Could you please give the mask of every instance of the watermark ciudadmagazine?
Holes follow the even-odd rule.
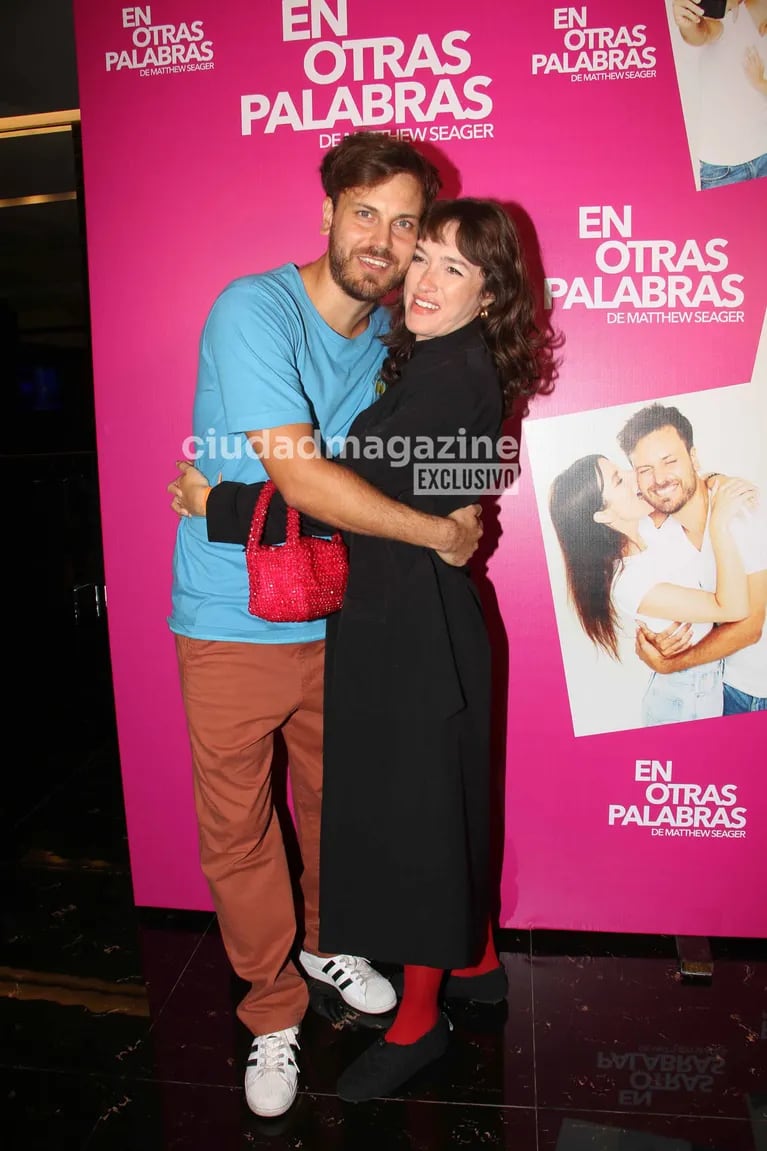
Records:
[[[340,460],[387,460],[393,468],[413,466],[413,494],[500,494],[517,490],[515,485],[519,475],[519,443],[515,436],[469,436],[462,426],[454,435],[428,436],[337,436],[324,439],[319,432],[297,438],[266,430],[252,436],[220,436],[211,428],[206,436],[189,436],[182,443],[183,457],[192,462],[203,461],[212,465],[244,459],[311,459],[319,456]]]

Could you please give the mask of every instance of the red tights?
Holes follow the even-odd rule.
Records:
[[[488,924],[488,931],[483,955],[476,965],[460,969],[454,969],[451,973],[453,977],[467,978],[487,973],[501,965],[496,951],[492,924]]]
[[[403,993],[394,1023],[386,1034],[386,1041],[402,1045],[414,1043],[435,1026],[439,1017],[439,993],[444,970],[425,966],[405,965]],[[479,963],[471,967],[453,970],[452,976],[469,977],[483,974],[499,966],[500,962],[495,948],[492,925],[489,925],[485,948]]]

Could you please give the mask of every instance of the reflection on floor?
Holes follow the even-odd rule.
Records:
[[[240,989],[231,974],[212,915],[133,908],[108,674],[93,676],[92,668],[107,659],[99,631],[67,645],[67,674],[44,706],[44,722],[23,731],[21,770],[14,772],[15,796],[2,828],[4,887],[0,965],[0,1053],[3,1075],[0,1145],[6,1150],[225,1151],[267,1147],[277,1151],[441,1151],[445,1149],[541,1151],[671,1151],[706,1147],[718,1151],[767,1151],[767,947],[763,941],[714,940],[714,979],[690,984],[681,979],[673,939],[506,931],[500,938],[509,981],[508,1003],[496,1008],[467,1007],[453,1012],[454,1042],[447,1057],[394,1098],[356,1107],[340,1103],[333,1088],[339,1072],[371,1039],[370,1022],[317,995],[303,1027],[301,1092],[293,1110],[279,1121],[259,1122],[246,1108],[240,1086],[248,1038],[232,1014]],[[19,698],[36,681],[31,667],[18,670]]]

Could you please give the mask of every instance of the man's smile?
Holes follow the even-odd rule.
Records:
[[[370,254],[360,254],[358,258],[362,264],[371,269],[376,270],[386,270],[392,266],[393,261],[387,258],[379,256],[375,256]]]

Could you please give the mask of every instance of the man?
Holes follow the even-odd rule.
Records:
[[[204,518],[181,520],[175,552],[171,630],[175,633],[183,694],[192,746],[202,866],[211,888],[225,945],[236,972],[251,985],[237,1012],[255,1036],[245,1080],[247,1103],[258,1115],[275,1116],[287,1110],[296,1095],[298,1028],[309,1000],[305,982],[290,958],[296,935],[296,917],[281,831],[272,803],[270,770],[274,732],[281,730],[287,746],[297,830],[301,849],[305,935],[300,960],[307,974],[333,986],[356,1009],[380,1014],[396,1005],[393,989],[363,958],[318,955],[318,868],[322,763],[324,621],[277,625],[248,615],[248,582],[243,547],[208,543]],[[316,428],[324,440],[344,436],[356,414],[374,400],[387,314],[375,305],[402,281],[415,247],[420,216],[439,191],[438,173],[412,146],[383,134],[357,133],[326,154],[320,169],[324,191],[322,232],[328,236],[327,251],[300,270],[291,264],[231,283],[214,303],[203,330],[193,428],[204,453],[198,464],[209,478],[253,482],[272,477],[288,504],[317,519],[345,529],[433,548],[449,562],[464,565],[475,549],[481,532],[476,508],[464,508],[445,519],[420,513],[389,499],[322,454],[305,451]]]
[[[699,90],[700,102],[696,136],[696,152],[699,160],[701,188],[707,189],[767,175],[767,58],[763,39],[767,32],[767,0],[727,0],[727,11],[722,19],[707,19],[704,7],[691,0],[673,0],[673,17],[686,43],[700,50]]]
[[[764,630],[765,608],[767,601],[767,533],[763,516],[755,512],[738,517],[732,532],[748,578],[750,613],[745,620],[717,625],[695,645],[689,646],[691,626],[677,624],[656,635],[641,625],[637,635],[637,653],[653,670],[661,674],[685,672],[724,660],[724,715],[767,708],[767,634]],[[674,407],[655,404],[636,412],[619,434],[619,443],[634,467],[640,492],[662,518],[667,516],[684,530],[685,559],[695,559],[702,588],[712,591],[716,586],[716,569],[708,531],[708,487],[698,473],[691,423]]]

